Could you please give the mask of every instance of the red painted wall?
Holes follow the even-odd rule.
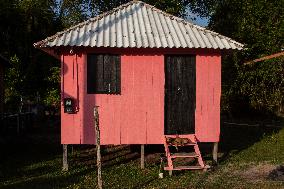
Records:
[[[214,142],[219,140],[220,126],[220,104],[221,82],[221,61],[220,52],[215,51],[189,50],[176,50],[167,49],[156,51],[147,50],[105,49],[89,49],[71,55],[67,52],[62,54],[61,58],[62,62],[62,98],[69,97],[76,99],[76,105],[78,112],[75,114],[64,114],[62,105],[61,128],[61,137],[62,144],[94,144],[95,140],[93,120],[93,106],[99,105],[101,137],[101,144],[163,144],[164,124],[164,58],[163,54],[196,54],[196,81],[196,134],[198,139],[202,142]],[[87,94],[87,71],[86,52],[104,52],[122,54],[121,59],[121,95],[97,94]]]

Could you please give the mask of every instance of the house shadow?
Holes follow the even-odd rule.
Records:
[[[261,140],[266,136],[269,136],[273,134],[278,133],[282,128],[283,130],[284,119],[280,117],[267,118],[255,117],[249,117],[251,118],[233,119],[223,119],[221,123],[220,139],[219,146],[219,152],[223,155],[219,158],[219,162],[225,161],[227,159],[233,154],[239,153],[241,151],[248,148]]]

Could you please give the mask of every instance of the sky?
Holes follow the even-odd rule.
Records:
[[[196,14],[192,13],[189,9],[188,7],[186,10],[187,17],[185,19],[189,21],[189,22],[193,22],[193,23],[198,25],[204,27],[208,26],[209,20],[209,18],[203,18],[199,16]],[[196,19],[191,19],[194,18]]]
[[[204,27],[208,26],[209,18],[206,18],[196,17],[196,20],[192,20],[193,23],[198,25]]]
[[[188,7],[186,11],[188,15],[186,19],[187,21],[188,19],[188,21],[198,25],[204,27],[208,26],[209,20],[209,18],[204,18],[200,17],[196,14],[192,13],[189,9]],[[60,5],[61,0],[56,0],[58,4],[59,3]],[[194,18],[196,19],[191,19]]]

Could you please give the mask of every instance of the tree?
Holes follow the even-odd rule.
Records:
[[[89,4],[89,0],[59,0],[57,3],[57,9],[56,11],[58,15],[59,20],[62,22],[63,27],[69,27],[85,20],[88,18],[89,8],[90,8],[88,4]]]
[[[38,50],[33,47],[33,43],[41,39],[54,33],[57,28],[56,22],[56,17],[54,11],[56,5],[56,1],[48,0],[50,1],[42,0],[16,0],[8,1],[0,0],[0,20],[1,24],[0,31],[0,43],[1,41],[0,53],[7,57],[11,57],[12,64],[11,68],[9,68],[6,79],[6,83],[8,91],[6,97],[6,101],[15,102],[18,100],[20,95],[26,99],[34,100],[38,92],[43,96],[49,88],[48,82],[45,79],[49,73],[48,72],[51,66],[55,66],[57,61],[39,50]]]
[[[188,9],[192,12],[200,16],[207,17],[209,17],[213,10],[218,0],[209,0],[205,1],[203,0],[144,0],[144,2],[154,6],[168,13],[181,17],[186,17],[188,12],[187,11]],[[131,0],[89,0],[88,5],[89,5],[89,9],[92,13],[91,16],[93,16],[99,13],[105,12],[110,10],[122,4],[129,2]]]
[[[284,32],[284,14],[283,16],[284,8],[284,0],[272,0],[268,1],[264,0],[259,1],[249,0],[225,0],[219,2],[216,6],[215,11],[210,20],[209,27],[215,31],[240,41],[246,44],[246,51],[245,58],[250,59],[280,51],[283,48],[284,40],[283,36]]]
[[[235,52],[223,59],[222,70],[222,86],[223,92],[222,97],[223,107],[231,111],[239,109],[241,113],[246,109],[256,110],[262,112],[279,113],[279,110],[283,109],[283,101],[284,95],[283,82],[284,78],[283,73],[283,59],[274,59],[266,61],[250,66],[243,67],[243,63],[247,60],[249,60],[281,51],[284,43],[284,5],[284,0],[259,1],[247,0],[224,0],[217,3],[211,17],[209,25],[210,29],[227,36],[231,37],[236,40],[245,44],[245,50],[241,52]]]

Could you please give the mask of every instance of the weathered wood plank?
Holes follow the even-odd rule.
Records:
[[[97,159],[96,157],[97,161],[98,175],[98,188],[101,189],[102,189],[103,185],[102,178],[101,161],[101,157],[100,140],[100,135],[99,122],[99,118],[98,107],[97,105],[94,109],[94,115],[95,127],[96,143]]]
[[[64,171],[68,171],[68,145],[67,144],[63,144],[63,166],[62,170]]]
[[[145,169],[145,147],[143,143],[141,146],[141,169]]]

